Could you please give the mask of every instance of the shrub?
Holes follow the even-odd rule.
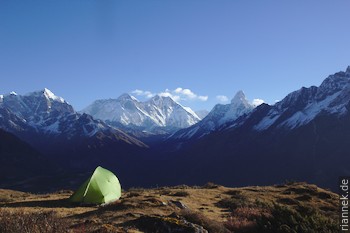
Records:
[[[266,216],[264,215],[257,219],[257,225],[260,232],[266,232],[287,233],[291,232],[306,233],[320,233],[339,232],[339,227],[336,221],[328,217],[324,216],[320,214],[314,209],[307,209],[302,212],[298,212],[291,208],[286,206],[279,205],[275,203],[271,210],[271,216]]]
[[[175,189],[189,189],[193,188],[187,185],[183,184],[182,185],[178,185],[171,188]]]
[[[332,197],[329,193],[321,192],[318,194],[318,197],[321,199],[332,199]]]
[[[19,211],[15,212],[6,211],[0,208],[0,233],[15,233],[19,232],[26,233],[57,233],[68,232],[69,226],[67,221],[58,217],[54,212],[27,213]]]
[[[306,194],[299,196],[295,198],[296,200],[301,201],[311,201],[312,200],[312,196],[308,195],[309,194]]]
[[[216,184],[211,182],[206,183],[203,187],[203,188],[208,189],[214,189],[219,187],[220,186]]]
[[[241,195],[242,191],[238,190],[228,190],[230,191],[227,191],[224,193],[232,196],[243,196]]]
[[[12,198],[6,197],[0,197],[0,204],[1,202],[4,203],[11,202],[14,200]]]
[[[229,218],[224,224],[224,225],[229,231],[234,232],[250,232],[256,228],[256,224],[255,221],[253,221],[243,218]]]
[[[180,215],[186,219],[187,221],[192,223],[197,224],[203,227],[210,232],[221,233],[229,233],[230,231],[226,229],[224,225],[214,220],[212,220],[208,218],[202,214],[198,212],[196,212],[186,209],[185,209],[180,212]]]
[[[231,215],[225,223],[224,222],[225,227],[231,231],[236,232],[254,232],[257,226],[256,221],[256,219],[262,216],[270,216],[270,214],[267,209],[259,207],[239,207],[233,211]]]
[[[137,197],[141,195],[139,192],[136,192],[133,191],[129,192],[130,193],[126,196],[129,198],[133,197]]]
[[[282,204],[289,205],[298,205],[299,203],[296,199],[290,198],[281,198],[277,199],[277,201],[278,202]]]
[[[174,196],[181,197],[186,197],[190,195],[187,191],[179,191],[177,192],[176,192],[170,195]]]
[[[239,196],[234,196],[230,198],[225,198],[219,201],[216,205],[219,207],[223,208],[227,208],[231,210],[235,210],[236,208],[243,207],[248,205],[246,198],[243,196],[237,195]]]
[[[168,189],[165,189],[161,190],[157,193],[160,195],[170,195],[171,193],[172,192]]]

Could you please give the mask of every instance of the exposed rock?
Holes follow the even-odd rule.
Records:
[[[201,226],[189,222],[183,219],[167,216],[168,217],[148,216],[143,216],[132,222],[137,226],[137,227],[146,232],[150,232],[174,233],[178,232],[185,233],[208,233],[208,231]]]
[[[188,209],[188,207],[186,205],[179,201],[175,201],[171,200],[170,203],[181,209]]]

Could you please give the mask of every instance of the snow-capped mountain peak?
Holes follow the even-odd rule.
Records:
[[[201,118],[197,115],[198,114],[189,107],[186,107],[181,105],[186,111],[197,118],[199,119],[197,120],[201,120]]]
[[[51,101],[55,101],[61,103],[65,103],[65,101],[62,97],[56,96],[53,92],[46,88],[43,89],[38,91],[27,93],[29,94],[24,95],[24,97],[32,97],[39,98],[44,97],[46,100]]]
[[[340,116],[348,112],[348,107],[350,95],[350,69],[349,66],[345,72],[338,72],[326,78],[319,87],[313,86],[306,88],[304,87],[287,95],[283,100],[274,105],[262,120],[254,126],[254,129],[261,131],[266,129],[272,126],[281,127],[292,129],[305,125],[321,114],[330,114]]]
[[[145,146],[143,143],[119,130],[109,126],[102,121],[93,119],[94,118],[86,114],[81,114],[76,112],[73,107],[63,100],[63,98],[55,96],[49,89],[44,89],[39,91],[34,92],[24,95],[7,95],[3,96],[0,106],[0,128],[13,133],[24,140],[36,145],[40,149],[44,148],[47,144],[53,145],[63,142],[68,144],[73,143],[73,150],[76,150],[74,140],[81,142],[86,140],[92,143],[96,140],[96,146],[104,146],[101,142],[105,140],[112,141],[118,143],[134,145]],[[60,149],[59,146],[54,149]]]
[[[61,102],[62,103],[63,103],[66,101],[61,97],[56,96],[53,92],[46,88],[44,88],[43,92],[44,96],[48,98],[49,99],[50,99]]]
[[[348,73],[346,74],[350,75],[350,66],[348,66],[345,73]]]
[[[231,122],[235,120],[241,116],[250,112],[254,107],[254,106],[249,103],[245,96],[244,91],[238,91],[235,95],[230,104],[222,105],[224,104],[219,104],[215,105],[213,109],[198,123],[186,129],[181,130],[170,136],[169,138],[182,139],[194,138],[198,138],[211,132],[212,131],[216,130],[225,124]]]
[[[133,101],[137,101],[138,103],[138,99],[135,97],[127,93],[125,93],[121,95],[116,99],[121,102],[122,102],[130,100]]]
[[[231,105],[236,106],[234,107],[242,105],[247,107],[250,106],[250,105],[243,91],[241,90],[237,92],[231,101]]]
[[[226,108],[223,108],[224,112],[224,114],[218,122],[221,125],[227,122],[232,121],[236,119],[242,115],[251,111],[254,107],[253,105],[249,103],[243,91],[241,90],[236,93],[234,97],[231,101],[231,104],[227,105],[226,104]]]
[[[350,73],[344,72],[339,72],[337,73],[336,73],[327,77],[322,83],[319,88],[318,92],[318,96],[320,97],[322,96],[323,97],[327,95],[330,95],[343,89],[344,89],[345,86],[349,84],[350,80]]]
[[[167,96],[155,95],[155,96],[151,98],[148,102],[160,106],[160,105],[165,106],[165,105],[168,106],[172,106],[178,104],[178,103],[169,96]]]
[[[96,101],[81,111],[96,117],[95,118],[107,121],[112,124],[120,124],[131,127],[140,127],[144,131],[151,132],[158,127],[172,129],[184,128],[197,123],[200,119],[192,110],[179,104],[170,97],[157,95],[144,102],[140,102],[135,98],[126,93],[116,99],[102,100]]]
[[[245,100],[246,98],[246,97],[243,91],[241,90],[239,90],[234,96],[231,101],[231,103],[241,102]]]

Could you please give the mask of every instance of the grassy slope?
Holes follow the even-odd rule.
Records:
[[[164,229],[179,229],[183,232],[193,232],[193,228],[202,226],[210,232],[293,232],[293,228],[297,232],[336,232],[338,213],[338,195],[331,192],[317,187],[318,186],[302,183],[291,183],[282,185],[255,187],[230,188],[216,185],[208,185],[204,187],[190,187],[186,186],[168,187],[153,189],[131,189],[123,193],[121,200],[106,206],[73,206],[65,200],[71,195],[72,191],[64,191],[42,195],[38,195],[8,190],[0,190],[0,233],[4,224],[21,224],[19,220],[29,218],[27,222],[36,216],[40,220],[35,220],[37,225],[42,221],[46,228],[29,230],[33,232],[49,232],[53,229],[46,229],[50,222],[59,222],[56,232],[60,232],[67,228],[69,232],[156,232],[168,232]],[[50,212],[50,216],[43,219],[42,214]],[[198,224],[193,226],[189,222]],[[6,229],[11,230],[12,225]],[[6,215],[8,220],[4,220]]]

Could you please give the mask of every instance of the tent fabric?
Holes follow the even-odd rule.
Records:
[[[91,177],[85,181],[73,195],[68,199],[72,202],[84,203],[91,204],[105,204],[117,200],[121,197],[121,186],[117,177],[110,171],[99,166],[95,170]]]

